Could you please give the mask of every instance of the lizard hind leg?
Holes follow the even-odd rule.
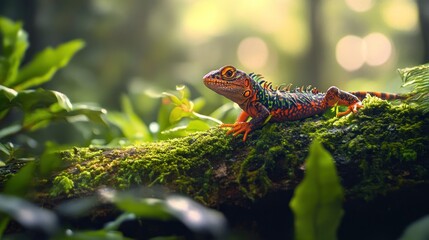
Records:
[[[331,107],[337,104],[343,106],[348,106],[348,108],[346,111],[337,113],[337,117],[340,117],[348,114],[352,112],[357,114],[358,109],[362,108],[363,106],[360,100],[354,95],[348,92],[343,91],[338,88],[334,86],[331,86],[326,93],[325,98],[327,105]]]

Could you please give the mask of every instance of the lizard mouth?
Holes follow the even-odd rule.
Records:
[[[204,82],[206,86],[212,85],[221,86],[226,86],[233,85],[232,83],[227,81],[214,78],[206,77],[208,78],[204,78]]]
[[[239,88],[241,89],[240,85],[237,84],[233,82],[210,77],[206,78],[204,78],[204,84],[210,89],[222,95],[224,95],[227,93],[231,92],[235,92],[235,90]]]

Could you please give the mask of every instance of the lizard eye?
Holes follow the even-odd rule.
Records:
[[[236,69],[234,67],[230,66],[228,66],[224,67],[221,71],[221,74],[224,79],[227,80],[232,80],[236,73]]]

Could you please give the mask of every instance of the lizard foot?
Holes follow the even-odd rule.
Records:
[[[251,127],[249,122],[237,122],[233,124],[221,124],[220,127],[222,128],[227,127],[231,127],[231,128],[227,133],[227,135],[232,134],[234,135],[232,136],[237,136],[238,134],[243,133],[243,142],[246,141],[248,133],[252,132],[251,131]]]
[[[339,117],[345,116],[346,115],[352,112],[355,113],[357,113],[358,109],[362,108],[363,106],[361,102],[356,102],[356,103],[349,105],[347,110],[343,112],[338,112],[336,116]]]

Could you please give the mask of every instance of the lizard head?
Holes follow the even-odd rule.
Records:
[[[219,94],[224,96],[240,105],[243,104],[250,99],[253,95],[253,88],[251,84],[251,79],[248,74],[231,66],[225,66],[217,70],[214,70],[208,73],[203,77],[204,83],[210,89]]]

